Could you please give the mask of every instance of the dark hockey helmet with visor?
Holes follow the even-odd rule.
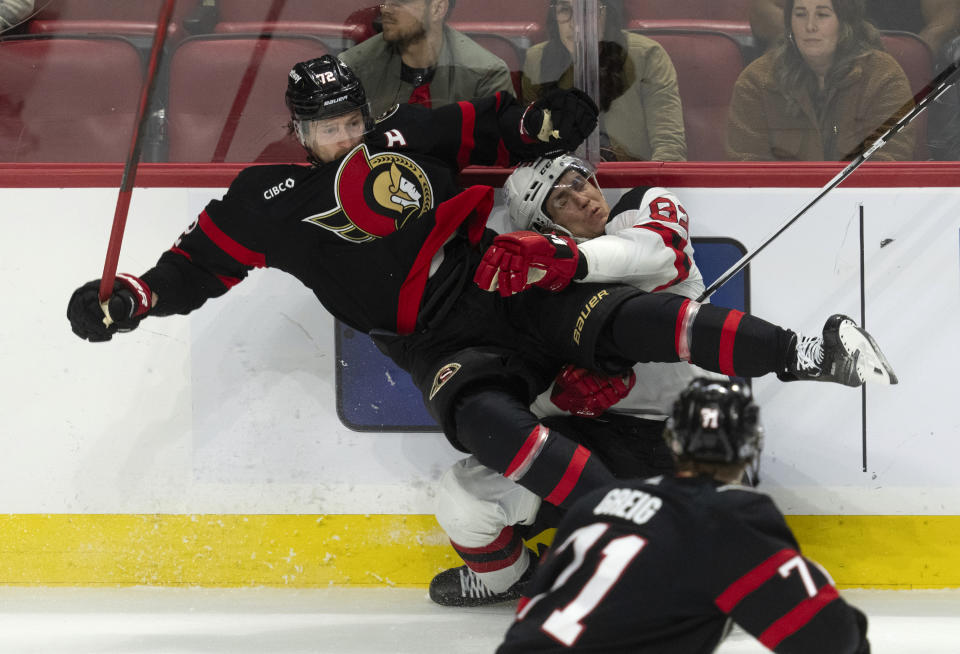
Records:
[[[289,73],[285,100],[298,137],[302,144],[311,122],[338,118],[359,110],[362,118],[356,125],[342,126],[362,135],[373,128],[370,109],[362,83],[353,71],[336,57],[331,55],[324,56],[295,64]],[[330,131],[329,141],[340,140],[344,134],[339,131]],[[314,143],[319,135],[312,134]]]
[[[759,421],[759,408],[753,403],[750,388],[740,382],[699,378],[692,381],[675,402],[664,433],[664,438],[674,454],[681,459],[707,463],[751,463],[758,458],[763,442],[763,430]]]

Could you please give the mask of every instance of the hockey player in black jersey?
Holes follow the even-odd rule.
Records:
[[[699,379],[693,381],[676,402],[664,436],[678,460],[675,474],[614,484],[588,494],[571,508],[558,528],[552,551],[541,561],[518,606],[517,615],[496,654],[543,652],[662,654],[706,654],[714,652],[734,622],[772,651],[783,654],[869,654],[866,616],[841,598],[827,572],[804,556],[780,512],[768,496],[738,483],[746,467],[759,456],[763,439],[758,414],[747,387],[735,382]]]
[[[518,166],[505,182],[504,193],[508,215],[506,231],[533,230],[543,233],[558,232],[575,238],[581,256],[588,260],[588,276],[576,283],[616,280],[648,292],[669,292],[695,300],[705,288],[688,231],[697,218],[688,214],[679,196],[664,187],[638,187],[625,193],[612,208],[608,205],[591,164],[570,154]],[[556,527],[560,512],[527,490],[468,457],[454,464],[441,478],[437,488],[436,518],[465,564],[438,573],[429,584],[429,596],[440,605],[477,606],[518,599],[536,561],[533,555],[550,541],[544,538],[545,530]],[[712,374],[689,363],[637,363],[630,378],[605,377],[579,369],[566,372],[530,407],[547,425],[585,446],[619,478],[649,477],[674,468],[661,434],[675,397],[695,378]]]
[[[485,224],[494,199],[491,186],[458,187],[456,176],[464,166],[523,160],[576,147],[597,126],[597,107],[583,92],[556,91],[525,108],[504,94],[431,110],[415,105],[399,105],[374,122],[370,118],[363,87],[351,70],[331,55],[296,64],[289,73],[286,99],[296,134],[307,151],[311,165],[251,166],[240,173],[221,200],[213,200],[154,266],[140,276],[118,275],[105,315],[97,299],[98,279],[75,290],[66,312],[76,335],[97,342],[136,327],[146,317],[188,313],[240,283],[253,268],[273,267],[290,273],[306,285],[332,315],[354,329],[370,334],[385,353],[410,374],[451,443],[555,505],[566,506],[585,491],[613,480],[611,473],[589,451],[557,432],[543,427],[527,407],[566,363],[615,374],[636,361],[691,361],[705,368],[746,377],[774,373],[784,378],[830,381],[858,387],[868,378],[883,382],[896,381],[872,339],[848,319],[830,320],[822,337],[803,338],[756,317],[672,295],[655,295],[617,284],[569,283],[588,271],[573,239],[526,232],[497,236]]]

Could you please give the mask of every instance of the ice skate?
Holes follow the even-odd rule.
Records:
[[[429,588],[429,596],[435,603],[445,606],[453,606],[472,607],[490,605],[519,599],[526,584],[531,576],[536,562],[532,561],[530,566],[519,580],[504,592],[496,593],[487,588],[476,574],[465,565],[440,572],[431,581]]]
[[[841,314],[835,314],[827,320],[821,336],[811,337],[797,336],[795,342],[795,353],[783,378],[790,379],[834,382],[853,387],[857,387],[868,381],[877,383],[892,384],[899,383],[895,373],[873,338],[850,318]]]

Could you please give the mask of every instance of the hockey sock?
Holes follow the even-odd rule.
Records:
[[[490,388],[466,392],[457,402],[454,410],[458,440],[475,455],[480,462],[531,491],[549,503],[565,508],[589,491],[614,481],[613,475],[589,450],[557,432],[542,425],[520,399],[502,390]]]
[[[451,540],[451,544],[469,568],[478,574],[488,588],[495,592],[504,592],[519,580],[530,564],[529,555],[525,550],[521,537],[512,526],[506,526],[495,540],[487,545],[479,547],[465,547]]]
[[[708,304],[700,304],[680,296],[669,294],[645,294],[626,301],[609,321],[600,343],[601,355],[626,358],[632,361],[688,361],[704,368],[733,376],[754,377],[784,370],[789,357],[793,333],[754,316],[735,310]]]

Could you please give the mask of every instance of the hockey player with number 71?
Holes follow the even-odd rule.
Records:
[[[663,435],[678,461],[675,473],[643,480],[622,481],[592,492],[573,505],[558,527],[553,547],[538,567],[519,604],[517,614],[496,654],[539,652],[662,654],[712,654],[735,623],[777,654],[870,654],[866,615],[842,599],[826,571],[802,554],[793,533],[769,496],[739,484],[746,466],[759,457],[764,434],[748,387],[734,382],[696,379],[676,402]]]

